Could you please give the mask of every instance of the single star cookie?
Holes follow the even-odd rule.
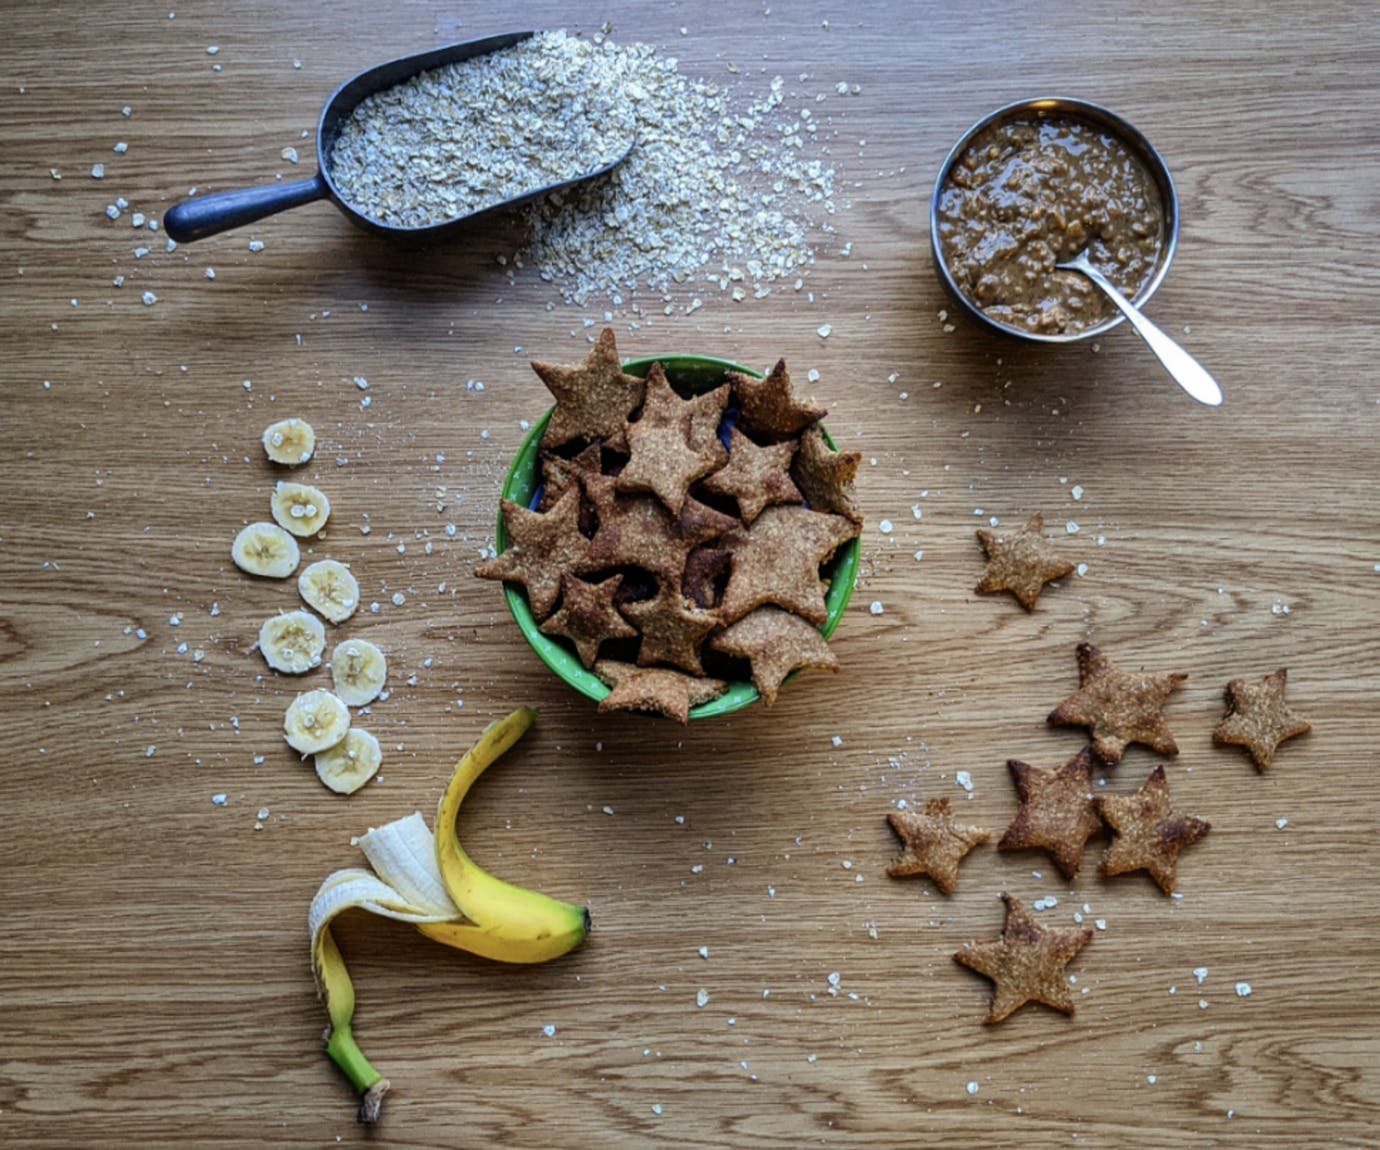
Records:
[[[616,710],[634,710],[658,713],[683,723],[687,722],[691,707],[718,697],[727,689],[727,684],[718,680],[688,676],[676,671],[662,668],[644,668],[610,660],[600,660],[594,667],[595,673],[612,687],[610,694],[598,704],[598,712],[603,713]]]
[[[1188,676],[1182,673],[1123,672],[1093,644],[1081,643],[1077,648],[1080,688],[1060,703],[1048,717],[1049,724],[1088,727],[1092,735],[1092,750],[1102,762],[1110,766],[1120,762],[1126,747],[1132,743],[1146,744],[1160,754],[1175,755],[1179,751],[1161,710],[1170,695]]]
[[[583,477],[584,489],[595,506],[598,526],[578,573],[584,574],[620,566],[638,566],[656,575],[661,582],[679,586],[688,554],[701,544],[725,534],[738,526],[738,521],[688,497],[678,517],[673,515],[654,496],[616,496],[610,476]]]
[[[888,822],[903,844],[903,852],[887,868],[887,874],[895,878],[921,875],[931,877],[940,891],[947,895],[952,894],[957,885],[959,864],[969,851],[991,837],[990,832],[979,827],[955,823],[947,796],[928,800],[923,811],[907,810],[887,813]]]
[[[1098,812],[1116,834],[1101,864],[1102,875],[1111,876],[1146,869],[1167,895],[1175,890],[1177,857],[1182,850],[1203,838],[1211,828],[1208,822],[1172,810],[1163,766],[1157,766],[1136,794],[1124,796],[1098,795],[1094,801]]]
[[[796,444],[790,440],[761,448],[734,426],[731,433],[731,443],[727,465],[707,476],[703,484],[704,489],[715,494],[735,498],[744,523],[752,523],[766,506],[774,504],[797,504],[803,502],[801,492],[791,479],[789,470],[796,451]]]
[[[636,637],[637,631],[620,614],[613,600],[622,585],[622,575],[616,575],[598,584],[590,584],[567,573],[563,576],[561,606],[539,629],[543,634],[563,636],[574,644],[583,665],[587,668],[593,667],[600,647],[605,640]]]
[[[690,485],[716,467],[718,453],[708,448],[697,450],[690,445],[691,415],[688,405],[673,392],[659,363],[653,363],[646,380],[648,398],[640,418],[627,426],[629,460],[616,479],[616,491],[627,493],[654,493],[675,516],[680,513]]]
[[[828,619],[824,595],[828,586],[820,579],[819,569],[843,543],[856,536],[858,528],[844,517],[811,511],[800,507],[769,507],[746,530],[733,536],[731,573],[719,607],[721,618],[730,623],[765,603],[774,603],[798,614],[818,625]]]
[[[687,601],[675,585],[663,581],[655,597],[627,603],[622,606],[623,614],[634,624],[642,639],[637,658],[638,666],[647,666],[659,663],[669,664],[695,675],[704,675],[698,651],[706,636],[720,624],[717,614]]]
[[[813,510],[840,514],[860,525],[863,521],[863,513],[856,500],[855,481],[862,453],[837,451],[830,447],[821,428],[812,425],[802,433],[792,471],[793,478]]]
[[[762,606],[744,616],[710,640],[711,649],[749,660],[754,685],[767,705],[773,704],[783,680],[795,670],[805,668],[838,669],[838,662],[821,633],[803,618],[774,606]]]
[[[1000,535],[983,528],[977,529],[977,536],[988,559],[987,567],[975,591],[984,594],[1010,591],[1027,610],[1033,610],[1045,583],[1069,574],[1076,566],[1058,555],[1053,544],[1043,533],[1043,516],[1038,513],[1029,518],[1023,528],[1014,534]]]
[[[1255,684],[1242,679],[1233,679],[1226,685],[1227,713],[1213,733],[1213,740],[1220,745],[1237,745],[1246,748],[1261,773],[1271,766],[1276,749],[1281,742],[1311,730],[1311,724],[1287,706],[1284,700],[1288,669],[1281,668]]]
[[[687,399],[682,397],[671,386],[664,389],[648,389],[641,418],[665,419],[678,417],[681,412],[690,414],[689,446],[697,452],[708,451],[714,456],[714,466],[721,466],[727,457],[727,450],[719,438],[718,431],[724,412],[730,398],[730,387],[725,383],[711,391],[698,394]],[[647,374],[650,385],[653,373],[662,371],[659,362]]]
[[[1039,1002],[1070,1015],[1074,1014],[1074,1002],[1065,967],[1093,937],[1093,931],[1086,929],[1062,929],[1041,927],[1016,897],[1003,893],[1006,909],[1005,923],[1001,937],[971,943],[953,955],[957,962],[991,979],[994,985],[990,1011],[984,1022],[991,1024],[1000,1022],[1028,1001]]]
[[[557,401],[542,439],[542,445],[551,449],[579,439],[600,439],[619,449],[625,445],[625,422],[643,401],[645,381],[623,372],[612,328],[605,328],[582,364],[573,366],[555,365],[533,360],[531,366]]]
[[[997,846],[1001,850],[1036,848],[1047,852],[1066,879],[1072,879],[1080,868],[1087,840],[1103,829],[1093,801],[1093,756],[1087,747],[1064,764],[1053,768],[1041,768],[1014,759],[1007,761],[1022,805]]]
[[[758,432],[777,441],[794,436],[807,426],[823,418],[827,411],[808,402],[802,403],[794,397],[785,363],[783,359],[778,361],[770,374],[760,379],[736,372],[728,372],[728,379],[740,412],[740,421],[746,429]]]
[[[556,604],[565,574],[579,567],[591,546],[578,529],[580,501],[578,492],[572,489],[566,492],[547,513],[534,512],[506,500],[502,501],[502,510],[509,538],[509,547],[494,559],[476,568],[475,573],[480,577],[522,584],[526,589],[531,609],[538,620],[545,618]]]

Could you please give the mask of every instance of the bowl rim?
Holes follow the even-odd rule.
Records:
[[[589,698],[600,702],[611,690],[593,671],[584,667],[573,650],[556,638],[541,633],[521,585],[503,583],[505,601],[524,638],[543,663],[564,683]],[[854,591],[861,554],[861,534],[841,546],[827,566],[831,586],[826,595],[827,621],[818,629],[827,641],[839,625]],[[501,499],[527,506],[541,482],[536,470],[541,438],[554,410],[553,406],[532,426],[515,456],[503,483]],[[716,380],[731,370],[762,379],[765,373],[726,359],[690,353],[674,353],[624,360],[623,371],[642,377],[659,361],[672,381],[687,373],[717,373]],[[690,719],[705,719],[734,713],[758,701],[760,696],[752,682],[735,681],[717,698],[690,708]],[[501,504],[497,516],[496,549],[499,554],[506,550],[509,542]],[[837,452],[837,444],[821,422],[820,427],[829,446]],[[718,383],[701,382],[696,385],[706,390]]]
[[[1153,274],[1131,300],[1141,308],[1154,294],[1167,273],[1178,246],[1180,215],[1178,194],[1167,163],[1142,132],[1122,116],[1099,104],[1075,97],[1047,96],[1011,101],[980,118],[962,134],[944,159],[935,182],[929,211],[931,248],[935,267],[943,286],[968,315],[990,330],[1036,343],[1065,344],[1103,335],[1125,321],[1120,312],[1098,324],[1072,333],[1047,334],[1031,332],[994,320],[964,294],[953,278],[939,240],[938,217],[940,194],[952,168],[974,138],[991,125],[1031,113],[1041,117],[1066,113],[1110,130],[1132,149],[1153,177],[1160,192],[1165,241]]]

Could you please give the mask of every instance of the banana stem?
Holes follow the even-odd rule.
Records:
[[[334,1026],[326,1047],[327,1054],[345,1074],[359,1093],[365,1097],[360,1108],[360,1121],[369,1125],[377,1121],[383,1097],[388,1088],[388,1082],[371,1064],[355,1042],[350,1025]]]

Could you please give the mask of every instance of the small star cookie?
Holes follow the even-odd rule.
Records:
[[[1098,812],[1116,834],[1101,864],[1101,874],[1111,876],[1146,869],[1167,895],[1175,890],[1177,857],[1182,850],[1203,838],[1211,828],[1208,822],[1172,810],[1163,766],[1157,766],[1136,794],[1124,796],[1098,795],[1094,801]]]
[[[824,596],[828,586],[819,578],[819,569],[843,543],[857,535],[857,527],[845,518],[801,508],[777,506],[764,510],[745,532],[734,533],[731,573],[718,610],[726,622],[735,620],[767,602],[778,604],[817,624],[825,622],[828,614]]]
[[[991,979],[994,984],[990,1012],[984,1021],[989,1024],[1000,1022],[1026,1002],[1039,1002],[1070,1015],[1074,1013],[1074,1001],[1064,968],[1092,938],[1093,932],[1087,929],[1061,929],[1041,927],[1016,897],[1002,893],[1007,910],[1003,932],[999,938],[973,942],[953,955],[955,961]]]
[[[1033,610],[1045,583],[1069,574],[1076,565],[1059,556],[1053,544],[1043,533],[1043,516],[1038,513],[1029,518],[1023,528],[1014,534],[1000,535],[983,528],[977,529],[977,537],[988,559],[987,567],[975,591],[984,594],[1010,591],[1027,610]]]
[[[1271,766],[1275,752],[1281,742],[1311,730],[1311,724],[1287,706],[1284,700],[1288,669],[1281,668],[1255,684],[1239,678],[1228,682],[1225,692],[1229,711],[1213,733],[1214,742],[1220,745],[1238,745],[1247,749],[1257,768],[1262,773]]]
[[[616,575],[598,584],[591,584],[565,573],[562,583],[561,607],[538,628],[543,634],[564,636],[574,644],[583,665],[587,668],[593,667],[600,646],[605,640],[636,637],[637,632],[620,614],[613,600],[622,585],[622,575]]]
[[[796,399],[791,388],[790,379],[784,359],[778,361],[770,374],[760,379],[736,372],[728,372],[728,379],[741,414],[741,422],[746,429],[758,432],[772,439],[780,440],[794,436],[809,425],[823,418],[827,410]]]
[[[1080,868],[1087,840],[1102,831],[1102,823],[1093,804],[1092,753],[1086,747],[1064,765],[1052,768],[1040,768],[1014,759],[1007,761],[1022,805],[997,846],[1001,850],[1036,848],[1046,850],[1066,879],[1072,879]]]
[[[855,480],[862,453],[837,451],[830,447],[822,430],[817,426],[810,426],[800,435],[800,443],[792,469],[792,476],[813,510],[840,514],[861,525],[864,514],[856,499]]]
[[[555,365],[533,360],[530,365],[556,399],[556,405],[542,438],[542,447],[553,448],[578,439],[600,439],[619,449],[625,445],[625,422],[643,401],[645,381],[623,372],[616,347],[613,329],[606,327],[582,364],[573,366]]]
[[[773,704],[781,684],[790,673],[800,668],[822,668],[837,671],[839,663],[819,630],[801,617],[774,606],[762,606],[742,617],[710,640],[711,649],[749,660],[754,685],[767,705]]]
[[[475,569],[479,577],[521,583],[526,589],[533,614],[540,620],[550,613],[560,594],[563,576],[582,563],[591,545],[579,531],[580,498],[577,490],[569,489],[547,513],[534,512],[504,499],[501,504],[510,543],[502,554]]]
[[[922,812],[909,809],[887,813],[887,821],[903,843],[903,851],[887,868],[888,876],[899,877],[921,875],[931,877],[942,894],[952,894],[957,885],[959,864],[969,851],[991,837],[989,831],[975,826],[957,824],[953,818],[948,797],[935,797],[927,802]]]
[[[612,687],[610,694],[598,704],[598,712],[603,713],[615,710],[631,710],[655,712],[683,723],[688,722],[690,707],[718,698],[727,688],[727,684],[718,680],[690,676],[664,668],[644,668],[610,660],[600,660],[594,667],[595,673]]]
[[[702,484],[705,490],[735,499],[744,523],[751,524],[766,506],[774,504],[798,504],[804,501],[801,493],[790,477],[789,469],[796,452],[795,442],[788,440],[778,444],[760,447],[734,426],[731,433],[731,447],[727,464],[707,477]]]
[[[1146,744],[1160,754],[1176,755],[1178,748],[1161,710],[1171,694],[1188,676],[1183,673],[1126,672],[1119,669],[1096,646],[1081,642],[1076,649],[1081,687],[1057,706],[1047,718],[1051,725],[1087,726],[1092,734],[1092,750],[1102,762],[1110,766],[1120,762],[1126,747],[1132,743]]]
[[[642,638],[637,657],[637,665],[669,664],[694,675],[703,675],[699,649],[706,635],[720,625],[716,612],[703,609],[684,598],[679,589],[668,582],[663,582],[655,597],[626,603],[622,607],[623,613],[636,627]]]
[[[674,516],[680,514],[690,485],[714,469],[720,453],[708,447],[696,451],[690,441],[692,416],[691,407],[672,392],[660,363],[653,363],[647,377],[647,398],[641,418],[627,426],[629,460],[618,476],[615,487],[621,493],[654,493]]]

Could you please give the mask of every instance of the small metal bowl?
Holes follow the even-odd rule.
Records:
[[[941,193],[955,164],[978,134],[993,125],[1021,118],[1061,116],[1097,125],[1116,137],[1142,162],[1158,186],[1162,211],[1162,244],[1152,276],[1132,299],[1140,307],[1153,295],[1166,274],[1177,247],[1180,215],[1177,193],[1167,165],[1148,139],[1126,120],[1100,105],[1074,98],[1046,97],[1012,102],[979,119],[956,142],[941,166],[930,205],[930,232],[933,257],[939,279],[953,300],[975,321],[990,330],[1036,343],[1068,343],[1099,336],[1123,322],[1124,317],[1119,313],[1095,325],[1077,331],[1051,334],[1031,331],[994,320],[964,294],[953,278],[940,242],[938,213]]]

